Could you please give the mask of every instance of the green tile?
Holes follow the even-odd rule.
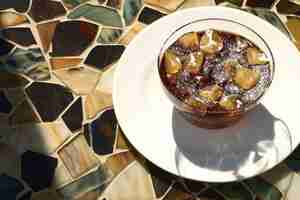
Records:
[[[123,18],[124,16],[125,23],[127,26],[131,24],[134,21],[143,5],[143,4],[142,0],[125,0],[123,10]]]
[[[102,6],[96,6],[88,4],[85,4],[77,8],[68,15],[68,18],[72,19],[76,19],[82,17],[83,17],[94,22],[107,26],[116,27],[121,27],[123,26],[122,22],[121,17],[118,12],[114,9],[109,8]]]
[[[119,29],[105,28],[104,27],[101,31],[101,32],[97,40],[97,42],[105,44],[112,43],[118,42],[117,41],[122,34],[123,31]]]

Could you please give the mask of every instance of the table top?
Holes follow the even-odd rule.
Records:
[[[206,200],[299,200],[300,172],[300,152],[299,148],[281,164],[260,176],[239,182],[219,184],[191,181],[177,177],[158,168],[137,152],[127,140],[117,122],[112,105],[112,76],[119,58],[133,38],[147,26],[161,17],[185,8],[212,5],[234,7],[245,10],[266,20],[278,28],[291,39],[300,51],[300,0],[143,0],[11,0],[0,2],[0,61],[1,65],[0,82],[0,195],[2,199],[39,200],[73,199],[84,200],[152,200],[156,199],[171,200],[191,200],[195,199]]]

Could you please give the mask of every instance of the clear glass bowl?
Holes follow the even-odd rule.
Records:
[[[175,107],[184,118],[188,121],[197,126],[204,128],[223,128],[233,124],[238,121],[248,112],[254,108],[259,104],[261,99],[266,92],[270,85],[274,76],[274,60],[271,49],[267,43],[255,30],[240,23],[236,21],[214,18],[210,18],[208,19],[203,19],[191,22],[188,23],[180,27],[174,28],[173,32],[166,38],[159,52],[158,59],[158,71],[164,92],[173,103]],[[220,31],[228,32],[233,34],[241,36],[249,40],[265,53],[267,57],[270,61],[270,66],[271,78],[264,91],[255,101],[239,110],[218,112],[210,111],[204,113],[198,110],[193,109],[191,106],[185,103],[179,99],[167,88],[163,79],[160,73],[160,66],[165,51],[180,37],[186,33],[191,32],[200,32],[208,29],[212,29]]]

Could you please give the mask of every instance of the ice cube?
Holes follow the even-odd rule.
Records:
[[[247,50],[247,59],[249,64],[252,65],[261,64],[265,64],[269,62],[268,58],[267,57],[263,52],[258,49],[254,47],[249,47]]]
[[[202,66],[204,59],[204,54],[200,51],[196,52],[194,52],[189,54],[186,59],[184,63],[184,68],[188,71],[194,74],[198,73],[202,68]]]
[[[163,62],[166,72],[169,74],[176,74],[182,67],[181,61],[180,61],[179,57],[178,57],[172,52],[168,50],[164,53],[164,64]]]
[[[211,54],[213,54],[219,52],[223,47],[223,41],[220,35],[215,31],[210,29],[211,30],[207,30],[203,36],[201,37],[200,44],[200,49],[206,53]]]
[[[191,33],[187,33],[180,37],[177,41],[178,44],[185,48],[198,48],[199,46],[199,41],[198,34],[195,32],[189,32]]]
[[[234,79],[235,84],[239,86],[241,88],[245,90],[248,90],[254,87],[258,82],[260,78],[260,73],[256,70],[251,69],[243,67],[239,68],[237,68],[237,70],[235,74]]]

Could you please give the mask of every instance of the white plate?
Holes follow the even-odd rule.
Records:
[[[300,138],[299,114],[300,110],[297,104],[300,98],[300,56],[297,50],[289,39],[273,26],[257,17],[242,11],[223,7],[200,7],[177,12],[161,19],[149,26],[133,40],[124,53],[115,72],[113,95],[114,108],[119,122],[128,139],[135,147],[140,152],[148,159],[161,168],[179,176],[201,181],[214,182],[228,182],[248,178],[261,173],[273,167],[287,157],[295,148],[299,144]],[[262,100],[261,104],[236,125],[225,129],[215,130],[208,130],[195,127],[191,125],[179,116],[172,104],[163,91],[156,68],[157,56],[162,44],[170,32],[165,30],[174,30],[174,27],[179,27],[190,21],[217,17],[223,19],[236,21],[254,29],[266,40],[272,50],[275,63],[274,79],[270,89]]]

